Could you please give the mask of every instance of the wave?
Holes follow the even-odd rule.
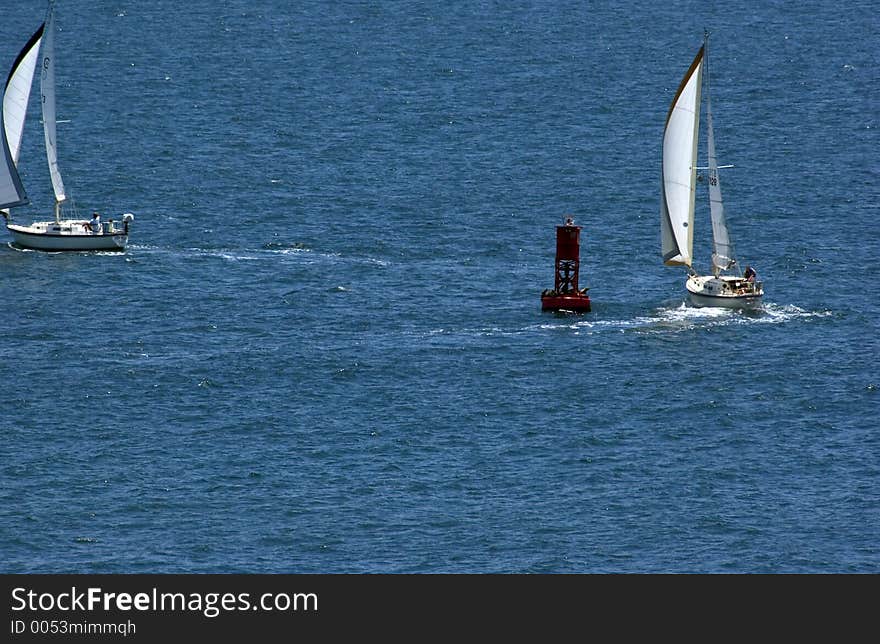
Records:
[[[592,331],[627,331],[647,333],[666,332],[681,332],[693,330],[736,325],[769,324],[779,324],[796,320],[832,316],[832,311],[809,311],[792,304],[784,305],[765,303],[761,308],[751,311],[745,311],[716,307],[693,307],[682,303],[676,306],[658,308],[646,315],[639,315],[630,318],[594,319],[563,319],[537,326],[542,329],[568,329]]]
[[[357,263],[384,266],[390,265],[389,261],[371,257],[348,257],[338,252],[325,252],[317,251],[301,243],[283,244],[273,242],[265,244],[260,248],[251,249],[245,248],[210,248],[194,247],[178,248],[154,246],[141,244],[135,245],[129,245],[129,250],[143,252],[149,254],[161,254],[184,257],[199,257],[216,258],[231,262],[246,261],[274,261],[279,258],[292,257],[301,257],[308,263],[328,260],[335,262]]]
[[[767,303],[760,309],[753,311],[739,311],[731,309],[708,307],[696,308],[683,303],[676,306],[660,307],[644,315],[604,317],[594,312],[587,314],[557,314],[546,321],[521,327],[504,328],[495,326],[464,328],[439,327],[421,334],[427,337],[460,335],[467,336],[511,336],[532,334],[536,332],[561,331],[590,334],[603,333],[679,333],[688,331],[737,325],[779,324],[800,320],[833,316],[833,311],[809,311],[792,304],[782,305]]]

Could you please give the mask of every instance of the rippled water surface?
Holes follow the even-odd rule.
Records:
[[[581,572],[880,572],[880,440],[878,436],[878,156],[876,15],[873,3],[755,3],[412,2],[58,2],[59,166],[80,212],[135,213],[131,245],[125,254],[42,254],[0,245],[0,381],[0,567],[5,572]],[[766,288],[764,307],[753,314],[687,306],[682,270],[662,266],[659,247],[659,145],[668,104],[706,29],[710,29],[713,111],[720,162],[735,165],[723,175],[728,218],[741,260],[756,266]],[[539,294],[552,285],[555,225],[569,212],[582,227],[582,284],[589,286],[594,310],[586,315],[541,314]],[[52,204],[35,95],[19,164],[32,204],[12,212],[19,219],[45,216]],[[43,2],[25,2],[3,13],[0,65],[5,70],[43,17]],[[695,251],[700,269],[710,261],[707,199],[698,198]]]

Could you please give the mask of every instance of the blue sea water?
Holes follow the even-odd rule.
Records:
[[[47,254],[0,246],[0,383],[0,568],[3,572],[510,573],[696,572],[767,573],[880,573],[880,439],[878,435],[878,206],[880,202],[878,20],[873,2],[501,2],[63,1],[57,7],[59,164],[80,213],[136,214],[126,253]],[[766,289],[764,308],[751,314],[688,307],[682,270],[662,266],[659,245],[659,157],[663,123],[673,93],[701,43],[709,28],[713,107],[719,156],[729,221],[742,263],[756,266]],[[582,285],[589,285],[594,311],[578,316],[541,313],[539,293],[552,285],[555,226],[570,212],[582,228]],[[12,213],[22,220],[46,217],[52,203],[35,95],[19,166],[32,203]],[[45,3],[30,0],[3,9],[0,67],[5,70],[44,16]],[[701,268],[710,260],[707,200],[698,200],[695,252]]]

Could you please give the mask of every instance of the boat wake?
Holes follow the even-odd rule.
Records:
[[[177,256],[184,259],[195,258],[220,259],[228,262],[269,261],[294,260],[305,264],[328,263],[338,263],[389,266],[389,261],[367,256],[347,256],[337,252],[317,251],[301,243],[285,244],[269,243],[260,248],[209,248],[197,247],[175,248],[135,244],[129,246],[130,251],[153,254],[163,254]]]
[[[6,243],[6,246],[10,249],[17,252],[29,253],[34,252],[39,252],[41,251],[36,251],[32,249],[21,247],[16,245],[11,241]]]
[[[664,307],[657,309],[646,315],[640,315],[632,318],[600,319],[573,316],[538,325],[539,329],[567,329],[588,333],[605,332],[670,333],[738,325],[777,324],[798,320],[827,317],[834,314],[830,311],[808,311],[794,305],[779,305],[765,302],[761,308],[749,311],[717,307],[692,307],[683,303],[674,307]]]
[[[305,244],[301,242],[284,243],[280,242],[270,242],[263,244],[262,249],[264,251],[280,254],[287,254],[305,252],[311,252],[311,249]]]
[[[741,325],[780,324],[803,320],[832,317],[833,311],[809,311],[794,305],[780,305],[765,303],[762,308],[750,311],[708,307],[697,308],[682,304],[675,306],[658,308],[644,315],[603,317],[595,312],[587,315],[569,314],[541,315],[545,319],[538,323],[520,327],[487,326],[483,327],[440,327],[410,334],[432,342],[446,343],[455,342],[455,338],[494,338],[524,336],[551,333],[564,333],[568,335],[591,335],[615,333],[656,334],[670,334]]]

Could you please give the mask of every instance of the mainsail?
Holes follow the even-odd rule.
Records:
[[[736,263],[733,246],[726,223],[722,198],[715,147],[711,105],[709,76],[707,63],[706,68],[706,76],[707,98],[706,105],[708,160],[709,194],[713,239],[713,252],[712,259],[713,271],[716,276],[722,271],[732,267]]]
[[[662,257],[667,265],[692,265],[693,230],[696,175],[696,160],[699,126],[703,57],[705,49],[701,47],[677,91],[666,120],[662,149],[661,220]]]
[[[56,201],[58,205],[66,199],[64,186],[58,166],[57,157],[56,129],[55,90],[54,29],[54,2],[50,2],[48,14],[45,24],[45,30],[42,55],[41,91],[42,105],[42,111],[47,158]]]

